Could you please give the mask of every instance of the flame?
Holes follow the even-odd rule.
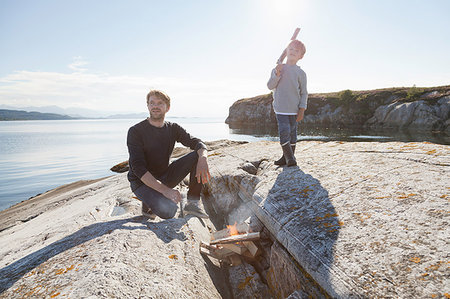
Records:
[[[237,229],[237,222],[235,222],[234,225],[227,225],[227,229],[228,229],[230,237],[231,236],[236,235],[240,234],[239,233]]]

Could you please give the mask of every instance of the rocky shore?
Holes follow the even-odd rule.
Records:
[[[43,194],[0,213],[0,298],[30,297],[137,298],[246,298],[254,296],[261,298],[325,298],[329,297],[352,298],[390,297],[395,298],[441,298],[449,295],[448,257],[449,215],[449,176],[450,158],[448,146],[428,143],[372,142],[299,142],[297,146],[298,167],[286,168],[272,165],[281,152],[277,142],[259,142],[242,144],[221,141],[209,152],[212,180],[204,189],[203,201],[212,221],[202,221],[194,217],[148,220],[140,216],[140,203],[129,190],[125,172],[99,180],[67,185]],[[220,229],[227,223],[249,221],[251,228],[264,236],[259,244],[263,251],[258,261],[235,269],[228,269],[199,254],[199,241],[209,241],[209,232]],[[177,187],[185,193],[184,184]]]
[[[332,127],[363,127],[373,129],[408,129],[424,131],[433,131],[450,132],[450,86],[429,88],[397,88],[363,91],[345,91],[332,93],[310,94],[308,98],[308,108],[302,123],[306,125]],[[276,123],[275,117],[272,106],[272,93],[236,101],[229,109],[229,115],[225,122],[233,127],[256,124]]]

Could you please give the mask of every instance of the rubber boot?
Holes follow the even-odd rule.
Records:
[[[280,166],[286,165],[286,160],[283,154],[280,159],[275,161],[274,164]],[[293,145],[291,145],[292,150],[293,154],[295,154],[295,150],[296,146],[295,144]]]
[[[286,161],[284,157],[284,155],[282,155],[281,158],[275,161],[274,164],[280,166],[286,165]]]
[[[283,154],[284,156],[288,167],[297,165],[292,148],[290,144],[288,143],[282,146]]]

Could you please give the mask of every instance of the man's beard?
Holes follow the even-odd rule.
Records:
[[[150,112],[150,119],[154,121],[157,121],[164,120],[165,116],[163,113],[154,113]]]

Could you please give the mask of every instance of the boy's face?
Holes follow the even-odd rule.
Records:
[[[301,48],[296,47],[292,45],[289,45],[287,49],[287,59],[294,61],[294,60],[297,61],[299,60],[303,57],[304,53]]]
[[[149,99],[148,104],[148,108],[150,115],[151,119],[156,120],[164,119],[165,115],[169,110],[169,108],[166,103],[166,102],[159,98],[155,96],[150,96]]]

